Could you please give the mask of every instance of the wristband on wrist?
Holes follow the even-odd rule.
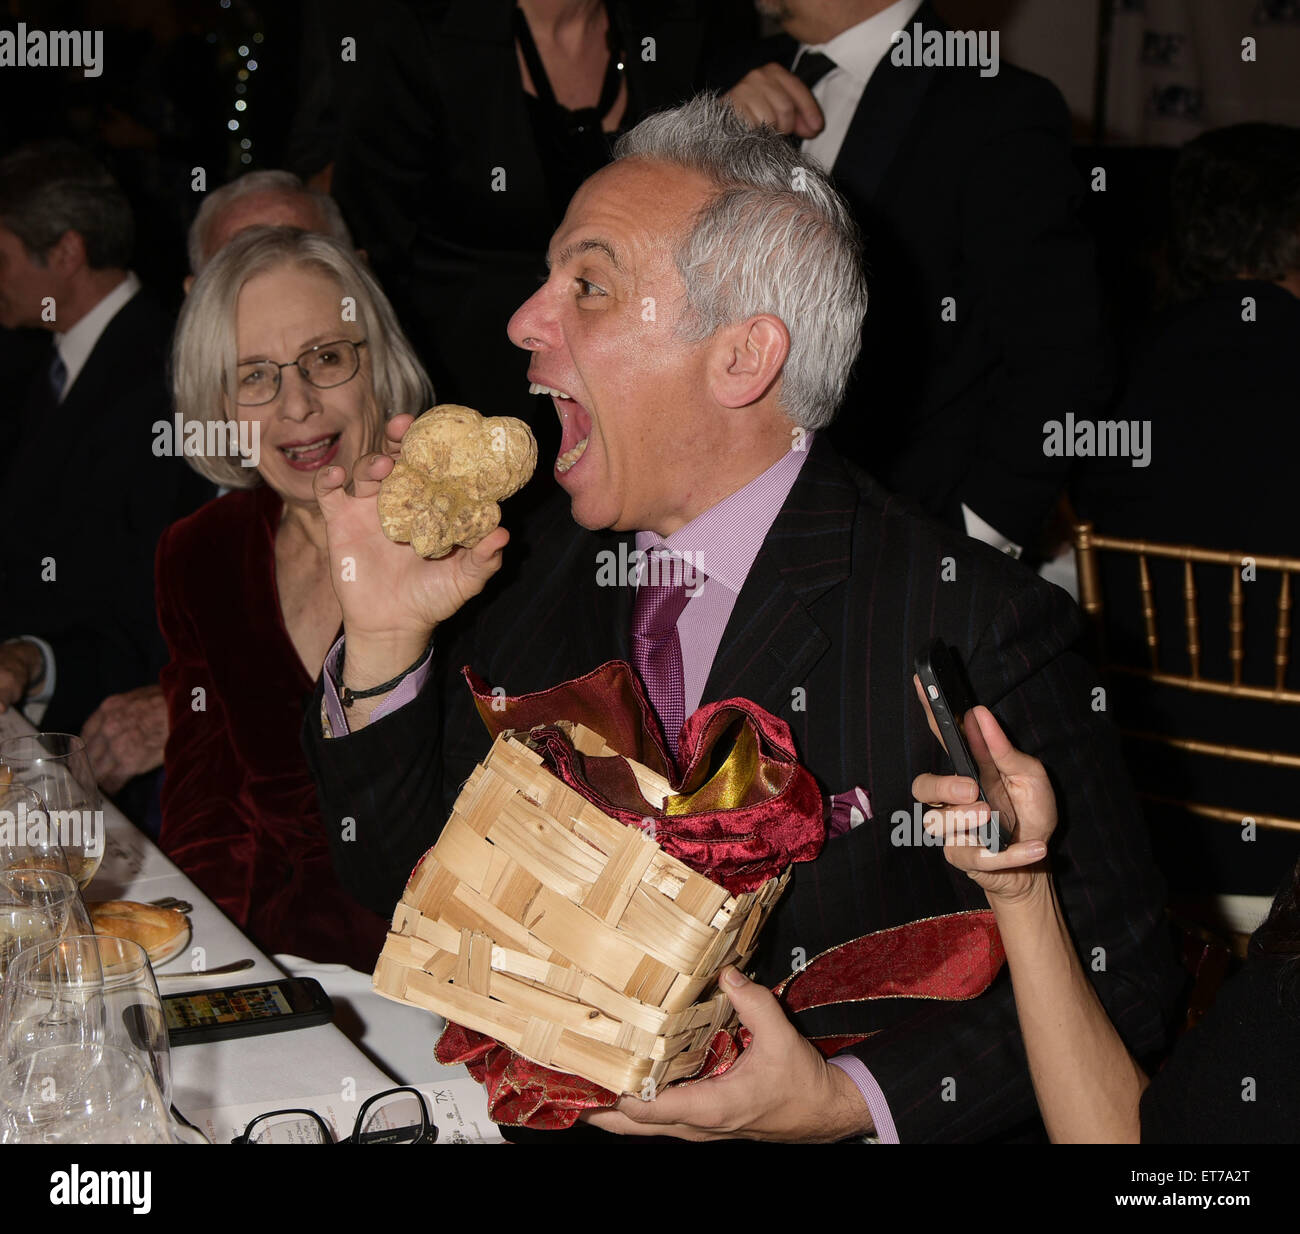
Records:
[[[428,656],[433,644],[433,634],[415,662],[391,679],[374,687],[364,690],[353,690],[342,683],[341,679],[346,653],[346,642],[340,646],[339,667],[340,679],[337,683],[340,702],[346,708],[351,708],[355,700],[374,697],[391,691],[422,664]]]

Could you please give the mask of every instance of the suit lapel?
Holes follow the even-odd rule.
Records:
[[[917,112],[934,76],[934,66],[900,66],[893,63],[890,49],[878,65],[868,82],[843,141],[832,172],[832,179],[857,201],[869,201],[874,198]],[[920,23],[924,29],[946,29],[927,2],[922,5],[909,24]]]
[[[589,601],[581,604],[578,616],[578,629],[585,658],[594,665],[613,659],[631,660],[629,633],[635,589],[616,575],[613,585],[603,585],[598,568],[602,554],[612,554],[612,562],[626,561],[636,546],[634,533],[601,532],[581,534],[585,559],[578,567],[585,572],[586,587],[578,590],[576,594],[589,596]]]
[[[777,715],[790,701],[792,688],[802,682],[831,645],[831,639],[808,610],[810,603],[849,575],[852,527],[859,495],[824,437],[815,440],[802,470],[753,565],[730,618],[703,694],[704,703],[731,697],[747,697]]]

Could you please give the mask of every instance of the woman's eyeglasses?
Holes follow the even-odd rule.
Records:
[[[359,349],[367,343],[365,339],[357,341],[342,339],[316,345],[303,351],[295,360],[281,364],[271,361],[256,361],[237,365],[237,403],[242,406],[260,406],[273,401],[280,389],[283,368],[296,367],[304,380],[318,389],[330,389],[350,381],[358,371],[360,362]]]

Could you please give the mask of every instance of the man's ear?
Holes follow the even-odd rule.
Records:
[[[64,232],[48,253],[46,264],[62,277],[70,277],[87,266],[86,246],[83,238],[77,231],[69,229]]]
[[[763,398],[780,376],[789,353],[790,342],[788,330],[779,318],[771,314],[761,314],[720,330],[711,384],[713,397],[722,406],[737,408],[748,406]]]

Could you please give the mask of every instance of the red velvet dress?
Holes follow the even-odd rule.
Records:
[[[221,497],[168,528],[160,540],[156,561],[159,622],[172,658],[160,676],[169,714],[160,846],[266,952],[286,952],[323,962],[342,962],[369,972],[382,946],[387,923],[346,894],[335,875],[313,784],[300,743],[303,715],[315,685],[299,658],[282,620],[275,580],[274,538],[283,506],[277,493],[263,485]]]

